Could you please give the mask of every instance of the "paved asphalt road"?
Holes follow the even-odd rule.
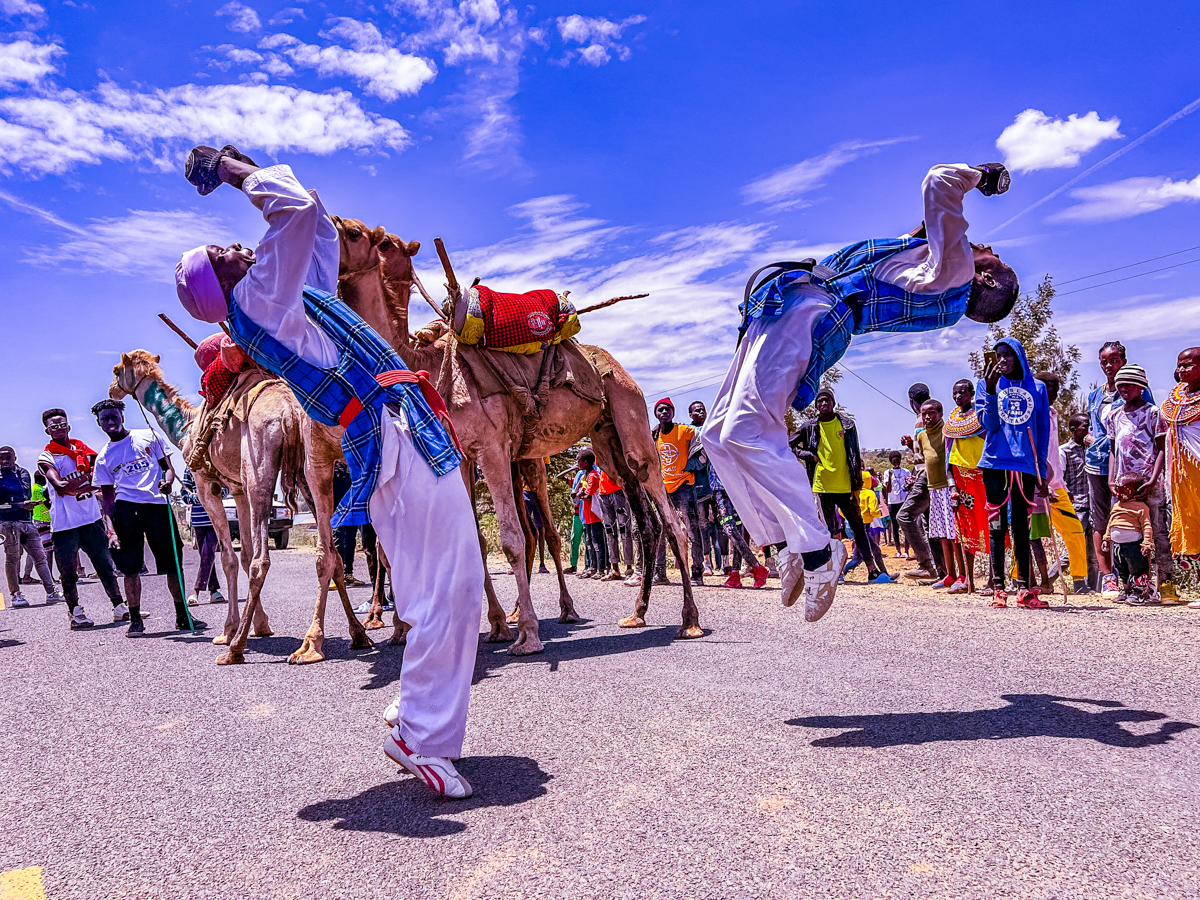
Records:
[[[313,583],[310,551],[276,552],[266,592],[275,638],[252,639],[244,667],[218,668],[210,640],[161,632],[172,622],[162,578],[147,581],[148,639],[129,642],[121,625],[69,633],[63,606],[1,611],[0,872],[40,865],[48,898],[738,898],[742,897],[1161,898],[1200,897],[1200,614],[1184,609],[992,610],[920,589],[848,587],[818,626],[779,605],[776,593],[703,588],[698,595],[706,639],[675,643],[680,588],[657,589],[647,629],[631,633],[613,625],[631,607],[631,588],[571,579],[584,623],[559,627],[551,577],[534,577],[546,653],[521,660],[481,643],[463,769],[477,791],[468,802],[439,802],[382,756],[382,711],[397,689],[401,648],[353,653],[331,605],[327,662],[302,669],[285,664],[309,621]],[[83,587],[88,609],[98,620],[105,604],[97,584]],[[225,608],[204,606],[198,613],[216,627]],[[513,579],[497,578],[507,602]]]

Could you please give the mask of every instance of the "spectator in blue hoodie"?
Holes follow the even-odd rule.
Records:
[[[985,431],[985,447],[980,463],[988,507],[992,572],[993,608],[1007,607],[1005,563],[1005,533],[1011,528],[1013,549],[1018,571],[1018,606],[1041,609],[1049,606],[1030,585],[1030,509],[1038,493],[1045,494],[1047,487],[1050,422],[1048,395],[1044,384],[1033,377],[1022,342],[1009,336],[998,341],[994,348],[995,358],[986,360],[983,379],[977,384],[976,409],[978,418]]]

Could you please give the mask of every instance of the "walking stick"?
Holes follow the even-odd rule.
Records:
[[[158,317],[172,330],[180,337],[194,350],[198,348],[198,344],[186,333],[178,326],[164,313],[159,313]]]
[[[1069,605],[1066,582],[1066,578],[1062,570],[1062,563],[1052,517],[1052,507],[1047,496],[1047,518],[1050,529],[1050,538],[1055,560],[1059,562],[1059,578],[1061,582],[1064,604]],[[1031,427],[1027,427],[1027,432],[1033,452],[1035,471],[1039,480],[1042,478],[1036,450],[1036,445]]]

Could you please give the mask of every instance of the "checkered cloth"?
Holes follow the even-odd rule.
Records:
[[[382,411],[385,404],[396,403],[405,414],[416,448],[439,477],[455,470],[461,459],[452,439],[429,406],[416,383],[381,385],[375,377],[389,371],[408,369],[393,349],[344,303],[331,294],[306,286],[302,295],[307,316],[330,338],[338,350],[338,365],[328,370],[305,361],[257,325],[239,307],[235,298],[230,305],[228,322],[236,343],[256,362],[287,381],[304,410],[316,421],[336,427],[343,411],[356,398],[364,409],[348,423],[341,442],[353,483],[333,514],[333,527],[370,523],[368,504],[376,485],[380,468]]]
[[[524,344],[549,342],[569,317],[569,312],[560,309],[559,296],[552,290],[536,290],[521,294],[499,293],[481,284],[471,290],[478,292],[478,300],[485,327],[483,345],[493,348],[515,347]]]
[[[205,399],[209,410],[215,409],[219,404],[237,378],[237,374],[227,368],[218,354],[209,365],[202,375],[200,393]]]
[[[906,237],[867,240],[847,246],[821,261],[820,265],[838,273],[829,279],[801,270],[791,271],[775,276],[755,290],[740,309],[743,319],[740,331],[743,336],[753,319],[780,316],[795,288],[804,283],[819,285],[835,300],[831,310],[818,321],[813,332],[813,355],[792,404],[799,411],[812,403],[820,386],[821,375],[839,361],[848,349],[852,335],[879,331],[894,332],[922,332],[951,326],[965,314],[970,294],[971,282],[938,294],[915,294],[888,282],[877,279],[872,272],[879,263],[899,252],[926,244],[926,240]]]

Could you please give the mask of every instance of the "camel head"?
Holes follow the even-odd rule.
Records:
[[[377,272],[381,263],[379,246],[386,239],[386,228],[380,226],[372,230],[359,220],[330,216],[339,233],[340,247],[339,279],[345,279],[372,271]]]
[[[379,252],[383,261],[384,275],[388,282],[394,285],[402,283],[411,283],[413,279],[413,270],[412,257],[417,254],[421,246],[419,241],[413,241],[406,243],[396,235],[386,234],[383,241],[379,245]]]
[[[109,398],[117,400],[134,395],[137,387],[141,381],[148,379],[156,381],[160,384],[166,384],[160,365],[160,356],[139,349],[128,353],[122,353],[120,363],[113,368],[114,379],[109,389]]]

